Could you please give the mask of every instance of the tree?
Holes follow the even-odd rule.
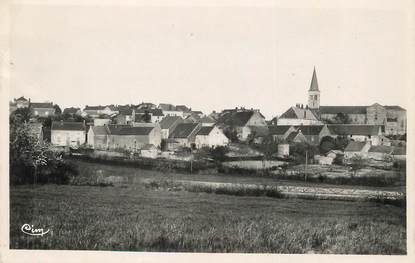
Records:
[[[151,116],[148,110],[145,110],[143,117],[144,122],[149,123],[151,122]]]
[[[348,114],[340,112],[339,114],[338,112],[334,118],[334,122],[338,124],[348,124],[352,121],[351,120]]]
[[[335,139],[333,137],[329,136],[326,136],[322,138],[321,142],[319,147],[320,153],[325,154],[331,150],[335,149]]]
[[[22,121],[29,121],[32,116],[32,113],[30,108],[29,107],[25,107],[23,108],[19,108],[14,111],[11,115],[16,120],[18,119]]]
[[[300,143],[295,143],[291,145],[290,146],[290,151],[292,156],[293,156],[296,163],[301,164],[305,163],[305,159],[306,153],[307,152],[308,161],[310,161],[318,152],[318,147],[311,145],[307,143],[302,142]]]
[[[350,140],[347,136],[343,135],[340,135],[336,137],[335,142],[334,140],[335,145],[334,149],[344,151],[344,150],[347,146],[349,144]]]
[[[66,183],[69,179],[69,175],[76,175],[77,171],[75,167],[61,158],[56,152],[52,151],[50,145],[38,139],[31,131],[30,124],[15,117],[11,117],[10,122],[9,160],[10,164],[10,180],[11,184],[41,183],[51,182],[58,183]]]
[[[362,169],[364,166],[365,161],[361,156],[357,155],[355,156],[354,156],[349,160],[350,166],[353,172],[353,176],[356,176],[358,170]]]
[[[232,142],[239,142],[239,139],[237,135],[237,131],[235,129],[228,127],[224,129],[224,133],[227,138]]]
[[[58,106],[60,105],[54,104],[53,107],[55,109],[55,113],[56,115],[60,115],[62,112],[61,108]]]

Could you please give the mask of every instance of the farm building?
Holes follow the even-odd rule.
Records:
[[[233,110],[225,110],[221,113],[217,122],[218,127],[219,127],[223,130],[228,129],[236,131],[237,137],[242,141],[246,141],[251,133],[250,126],[259,126],[266,127],[267,125],[264,116],[257,110],[247,110],[243,108],[241,109],[237,108]]]
[[[96,149],[107,149],[108,147],[108,132],[107,127],[103,126],[90,126],[87,136],[87,144],[93,148]]]
[[[351,141],[347,146],[344,151],[344,157],[345,159],[349,159],[358,156],[358,157],[367,158],[368,156],[368,152],[371,146],[370,142]]]
[[[215,126],[202,126],[196,135],[195,140],[196,147],[199,148],[206,146],[208,147],[223,146],[227,145],[229,143],[229,139],[225,136],[223,132]]]
[[[196,147],[195,140],[196,142],[196,135],[200,129],[201,128],[201,124],[197,123],[181,123],[176,126],[176,128],[169,134],[169,139],[174,139],[172,140],[168,140],[168,143],[173,144],[176,146],[188,147],[192,147],[192,148]],[[175,141],[175,143],[172,142]]]
[[[162,136],[162,139],[166,139],[168,138],[170,133],[174,130],[179,123],[183,123],[184,120],[181,117],[177,116],[166,116],[161,120],[160,124]]]
[[[108,131],[108,147],[111,149],[115,149],[119,148],[131,150],[135,151],[141,149],[144,145],[148,144],[152,144],[159,148],[161,142],[161,134],[160,129],[154,126],[140,127],[135,127],[123,125],[111,125],[107,126]]]
[[[84,122],[70,122],[58,121],[56,122],[52,122],[51,129],[51,143],[56,146],[66,146],[77,147],[85,143],[86,139],[86,128]]]
[[[382,125],[364,125],[342,124],[338,124],[336,125],[329,125],[327,126],[332,136],[337,136],[341,135],[346,136],[350,139],[356,141],[363,142],[370,141],[372,145],[380,145],[382,137]]]

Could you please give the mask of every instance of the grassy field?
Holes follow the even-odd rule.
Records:
[[[57,249],[139,251],[222,252],[300,253],[373,254],[406,254],[406,210],[395,206],[366,202],[350,202],[319,200],[282,199],[260,196],[238,196],[147,188],[140,179],[149,177],[153,172],[130,168],[118,169],[100,165],[83,164],[82,173],[95,173],[107,175],[111,173],[129,178],[128,183],[115,187],[82,186],[66,185],[20,186],[12,187],[10,192],[11,210],[10,248],[15,249]],[[44,237],[30,237],[21,232],[20,227],[26,223],[51,230]],[[164,175],[168,177],[177,177],[182,179],[182,175]]]

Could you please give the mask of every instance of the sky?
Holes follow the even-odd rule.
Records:
[[[321,105],[370,105],[376,102],[381,104],[407,106],[406,80],[407,76],[407,22],[405,14],[401,9],[373,8],[285,8],[270,6],[222,6],[172,5],[166,6],[122,5],[32,5],[23,3],[12,5],[11,22],[11,42],[10,99],[25,96],[36,102],[51,101],[64,108],[74,106],[139,103],[143,102],[184,104],[207,113],[233,107],[258,108],[268,119],[281,114],[290,107],[298,103],[306,104],[313,68],[315,66],[321,95]]]

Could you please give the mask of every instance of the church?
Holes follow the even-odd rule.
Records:
[[[321,106],[320,103],[321,93],[318,84],[316,70],[314,67],[311,83],[308,92],[308,103],[305,107],[301,104],[297,104],[296,106],[289,109],[278,118],[277,125],[308,125],[331,124],[354,124],[381,125],[384,129],[384,133],[387,135],[401,135],[406,133],[407,120],[406,119],[406,110],[400,106],[394,105],[381,105],[378,103],[366,106]]]

